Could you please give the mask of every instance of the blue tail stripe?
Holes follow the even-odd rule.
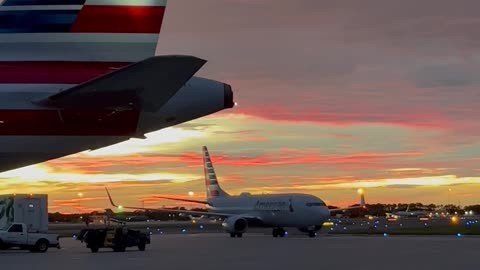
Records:
[[[87,1],[85,0],[7,0],[1,5],[4,6],[16,6],[35,5],[82,5]]]
[[[77,17],[79,12],[78,10],[36,10],[32,11],[0,11],[0,33],[37,33],[41,32],[48,33],[69,32]]]

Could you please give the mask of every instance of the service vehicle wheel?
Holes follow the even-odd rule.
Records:
[[[272,236],[276,238],[277,237],[279,236],[279,233],[277,229],[275,227],[272,231]]]
[[[91,247],[90,248],[92,253],[97,253],[99,251],[99,247],[97,246],[93,246]]]
[[[48,250],[49,244],[47,240],[42,239],[38,241],[37,242],[35,246],[35,249],[36,251],[44,253],[45,252]]]
[[[139,243],[138,248],[140,251],[145,251],[146,247],[146,245],[145,241],[143,241]]]
[[[122,246],[116,246],[113,248],[114,252],[124,252],[126,251],[126,247]]]

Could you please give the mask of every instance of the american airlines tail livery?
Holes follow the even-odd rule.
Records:
[[[330,218],[332,212],[337,212],[353,209],[365,208],[365,198],[362,190],[360,190],[360,205],[347,208],[337,209],[329,209],[321,199],[312,195],[295,193],[285,194],[259,195],[252,195],[248,193],[243,193],[238,196],[233,196],[224,191],[219,185],[208,149],[204,145],[203,150],[203,158],[207,201],[203,201],[157,196],[157,198],[197,203],[206,205],[209,212],[163,209],[153,209],[123,206],[124,209],[146,210],[188,214],[188,215],[215,216],[224,218],[223,227],[228,234],[232,237],[241,237],[251,226],[268,227],[273,227],[272,234],[275,237],[284,237],[286,234],[285,227],[292,227],[297,228],[302,232],[306,233],[311,237],[316,237],[316,232],[321,229],[324,222]],[[117,207],[112,198],[108,190],[107,191],[108,196],[112,205]]]
[[[0,0],[0,172],[21,167],[88,150],[93,150],[134,138],[144,138],[144,134],[211,114],[234,106],[232,87],[228,84],[193,76],[207,61],[191,56],[154,56],[165,11],[167,0]]]

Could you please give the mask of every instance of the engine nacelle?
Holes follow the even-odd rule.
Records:
[[[224,220],[223,224],[222,222],[222,227],[224,228],[226,232],[231,233],[245,233],[248,228],[248,221],[244,218],[240,216],[233,216]]]
[[[143,111],[141,115],[137,130],[140,134],[144,134],[164,128],[172,126],[209,115],[222,110],[232,108],[235,106],[234,98],[232,88],[230,85],[215,81],[197,77],[193,77],[158,111],[153,113]]]

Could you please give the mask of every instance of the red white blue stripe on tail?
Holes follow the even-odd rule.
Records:
[[[154,55],[165,11],[167,0],[5,0],[0,8],[0,61],[73,61],[96,62],[136,62]]]
[[[214,168],[211,160],[210,155],[206,146],[203,146],[202,151],[203,151],[204,171],[205,177],[205,181],[207,196],[208,199],[218,197],[229,196],[226,192],[222,190],[218,182]]]

